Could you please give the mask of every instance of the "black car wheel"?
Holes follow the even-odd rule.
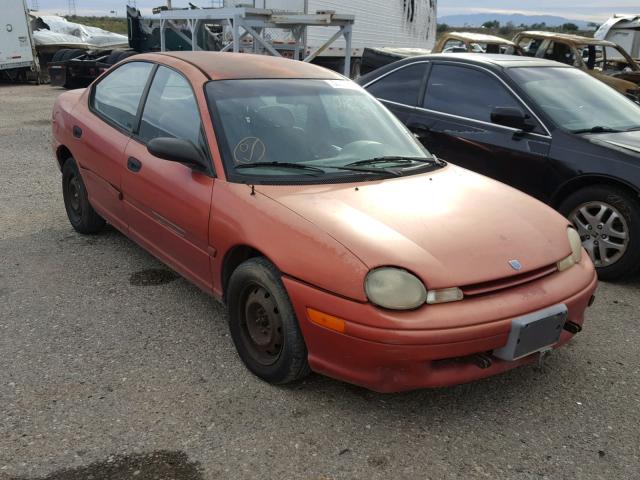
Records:
[[[597,269],[599,277],[603,280],[614,280],[628,276],[636,272],[640,266],[640,205],[636,197],[622,189],[600,185],[585,187],[574,193],[563,201],[559,209],[575,226]]]
[[[99,232],[104,226],[106,222],[93,208],[89,202],[87,194],[86,188],[81,177],[76,163],[73,158],[69,158],[64,162],[62,179],[63,197],[66,211],[70,222],[74,229],[80,233],[85,234],[91,234]]]
[[[256,257],[243,262],[233,273],[229,282],[227,297],[229,312],[230,333],[240,357],[250,371],[267,382],[274,384],[286,384],[305,377],[310,372],[307,361],[307,351],[296,316],[281,279],[281,274],[275,266],[263,257]]]
[[[68,49],[62,48],[64,49],[60,49],[55,52],[52,57],[51,62],[54,62],[61,61],[66,53],[69,49]]]

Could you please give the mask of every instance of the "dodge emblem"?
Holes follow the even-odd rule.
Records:
[[[514,270],[519,271],[522,267],[521,263],[516,259],[515,259],[507,261],[509,264]]]

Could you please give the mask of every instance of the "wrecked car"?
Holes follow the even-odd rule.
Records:
[[[441,36],[431,53],[463,53],[461,52],[474,53],[513,54],[518,55],[523,54],[521,48],[511,41],[497,36],[486,34],[470,32],[447,32]]]
[[[386,108],[353,82],[332,71],[304,62],[247,54],[200,52],[140,54],[114,66],[88,88],[62,93],[53,108],[54,150],[61,173],[64,203],[72,228],[83,234],[97,234],[108,222],[208,293],[227,303],[231,336],[241,359],[251,372],[269,383],[284,384],[303,378],[310,370],[383,392],[456,384],[494,375],[537,360],[543,353],[567,343],[581,328],[597,282],[593,264],[582,248],[578,232],[560,215],[537,200],[500,183],[435,158]]]
[[[613,42],[575,35],[551,32],[537,31],[525,31],[517,34],[513,40],[523,51],[524,55],[558,61],[582,69],[594,77],[636,101],[640,101],[640,67],[623,48]]]

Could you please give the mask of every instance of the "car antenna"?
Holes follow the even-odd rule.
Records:
[[[250,187],[251,187],[251,191],[250,195],[255,196],[255,185],[251,184]]]

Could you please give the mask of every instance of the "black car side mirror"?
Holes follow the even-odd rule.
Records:
[[[491,113],[491,121],[496,124],[512,128],[526,132],[532,131],[535,127],[535,123],[532,122],[530,116],[518,108],[512,107],[495,107]]]
[[[158,137],[149,141],[147,145],[147,150],[156,157],[166,160],[183,164],[196,170],[206,172],[209,170],[209,166],[200,149],[194,145],[191,141],[184,139],[165,137]]]

